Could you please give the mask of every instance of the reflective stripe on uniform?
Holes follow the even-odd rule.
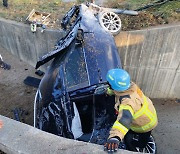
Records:
[[[141,127],[134,127],[132,126],[130,127],[133,131],[138,132],[144,132],[150,128],[153,128],[156,123],[157,119],[158,118],[153,118],[155,119],[151,121],[147,124]]]
[[[124,110],[129,110],[132,116],[134,115],[134,112],[131,106],[127,105],[125,105],[121,104],[119,108],[119,111]]]
[[[156,124],[157,120],[156,112],[153,114],[148,108],[148,102],[146,97],[144,95],[144,102],[143,106],[139,111],[134,114],[133,119],[136,120],[136,119],[144,114],[150,119],[150,122],[144,125],[145,126],[137,127],[131,126],[131,129],[134,131],[139,132],[143,132],[149,129],[150,128],[151,128]]]
[[[120,123],[117,121],[115,121],[114,126],[113,124],[112,128],[117,129],[121,132],[122,132],[123,136],[124,135],[128,132],[128,129]]]

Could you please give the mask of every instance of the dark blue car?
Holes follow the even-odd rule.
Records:
[[[52,59],[53,60],[42,80],[36,94],[34,108],[34,126],[42,130],[64,137],[73,139],[77,139],[77,135],[73,131],[77,128],[73,128],[74,119],[78,116],[78,122],[80,118],[80,124],[83,134],[79,140],[89,141],[94,143],[103,144],[107,137],[109,130],[116,118],[114,108],[114,97],[105,96],[105,91],[107,87],[106,75],[109,70],[115,68],[121,68],[121,64],[117,48],[115,44],[113,36],[106,29],[101,26],[96,13],[98,8],[91,4],[86,5],[82,4],[79,6],[74,6],[65,16],[62,21],[62,26],[66,32],[66,36],[59,41],[55,50],[42,57],[37,63],[36,68],[37,68]],[[118,20],[116,25],[120,24]]]
[[[115,103],[114,96],[107,96],[106,91],[108,84],[106,80],[106,75],[109,69],[121,68],[121,62],[119,57],[117,48],[114,41],[113,36],[119,32],[121,28],[121,19],[114,13],[122,13],[126,14],[137,15],[137,12],[124,10],[102,8],[91,3],[87,3],[72,7],[68,13],[64,17],[61,24],[66,34],[57,44],[55,49],[42,57],[38,60],[36,67],[37,68],[49,61],[52,60],[52,62],[41,81],[35,97],[34,108],[34,126],[44,131],[52,133],[59,136],[99,144],[104,144],[109,135],[109,131],[116,119],[114,104]],[[148,144],[145,148],[137,151],[152,153],[156,153],[156,147],[152,135],[149,140]],[[119,148],[125,148],[123,142]]]
[[[116,45],[114,41],[113,35],[119,33],[121,26],[121,20],[114,12],[118,13],[118,10],[112,9],[106,9],[90,3],[72,7],[68,13],[64,17],[62,21],[62,26],[66,33],[66,36],[61,39],[57,44],[55,49],[42,57],[40,59],[37,63],[36,68],[37,68],[49,61],[53,59],[53,60],[42,80],[36,94],[34,106],[34,126],[42,130],[67,138],[76,139],[99,144],[104,144],[109,134],[110,129],[116,119],[114,104],[114,96],[107,96],[105,92],[108,86],[106,79],[106,75],[109,69],[121,68],[121,63]],[[119,13],[128,13],[128,11],[119,10]],[[128,14],[136,13],[132,11]]]

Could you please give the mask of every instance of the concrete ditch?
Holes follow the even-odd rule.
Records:
[[[123,32],[115,38],[119,51],[123,66],[123,67],[129,71],[134,81],[138,83],[143,90],[152,98],[180,98],[180,86],[178,81],[180,80],[180,54],[179,50],[180,44],[179,45],[180,37],[180,25],[170,25],[172,26],[158,27],[144,30],[127,32]],[[46,30],[42,34],[39,29],[36,33],[32,33],[29,26],[12,21],[1,19],[0,22],[0,46],[3,46],[7,51],[33,66],[34,66],[38,58],[47,52],[52,50],[56,41],[64,35],[63,31]],[[0,131],[0,148],[7,153],[33,153],[30,151],[22,151],[20,144],[28,149],[32,149],[35,145],[29,143],[30,138],[23,142],[18,142],[23,139],[18,137],[24,136],[24,134],[16,134],[17,141],[15,147],[13,143],[15,138],[6,135],[10,132],[16,131],[20,133],[23,132],[18,126],[36,133],[37,130],[35,130],[31,127],[26,125],[18,125],[19,123],[1,116],[0,117],[4,122],[5,120],[4,126]],[[163,121],[155,133],[155,136],[160,144],[163,138],[163,144],[166,145],[166,136],[177,138],[177,142],[179,136],[165,130],[165,137],[161,127],[167,127]],[[94,148],[96,153],[104,153],[101,146],[90,144],[90,148],[88,143],[82,143],[89,146],[87,152],[91,153]],[[180,126],[175,122],[172,123],[173,130],[176,130]],[[45,150],[48,145],[46,141],[43,146],[39,144],[39,148]],[[78,143],[72,143],[68,139],[68,144],[64,146],[66,147],[70,144],[79,147]],[[159,117],[164,121],[171,122],[165,117],[169,114]],[[54,140],[53,145],[51,150],[56,149],[59,154],[59,152]],[[62,138],[60,143],[64,143],[66,139]],[[170,152],[172,147],[170,146],[166,153]],[[82,150],[81,148],[73,149],[72,153],[79,149]],[[37,142],[33,141],[37,144],[43,140],[37,140]],[[174,150],[178,152],[176,144]],[[79,151],[76,153],[84,153],[84,151]],[[11,141],[7,144],[5,144],[7,140]],[[27,147],[23,144],[27,142]],[[164,146],[160,147],[162,151]],[[47,151],[51,153],[56,151]],[[47,135],[44,131],[43,135]],[[161,134],[161,138],[157,137]],[[53,139],[55,137],[50,135]],[[166,147],[170,144],[169,142]],[[171,128],[168,127],[167,130]]]
[[[2,55],[4,60],[12,66],[11,70],[8,71],[0,69],[0,114],[8,117],[13,118],[13,114],[12,111],[15,107],[24,109],[28,114],[24,118],[25,122],[33,126],[33,102],[36,89],[30,87],[23,84],[23,80],[28,76],[32,76],[37,77],[34,72],[36,72],[34,68],[13,55],[5,49],[0,48],[0,52]],[[179,109],[180,111],[180,105],[179,100],[157,99],[152,99],[156,108],[159,119],[159,123],[157,127],[153,132],[157,144],[158,150],[158,154],[167,154],[171,153],[175,154],[179,154],[180,149],[179,144],[180,139],[179,130],[180,119],[179,118],[180,114]]]
[[[125,32],[121,32],[118,36],[115,37],[116,43],[119,50],[120,57],[122,62],[122,66],[131,74],[132,80],[136,82],[150,98],[180,98],[180,85],[178,84],[180,79],[180,51],[179,53],[180,45],[180,24],[176,25],[171,25],[156,27],[148,29],[142,30]],[[64,32],[59,30],[45,30],[42,34],[39,28],[36,33],[32,33],[29,25],[27,25],[4,19],[0,19],[0,45],[17,57],[35,67],[35,65],[39,57],[52,50],[57,41],[64,36]],[[40,69],[45,70],[48,65],[45,65]]]

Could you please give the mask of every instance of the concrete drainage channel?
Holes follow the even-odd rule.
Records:
[[[137,82],[149,96],[157,98],[178,98],[180,89],[178,82],[180,79],[179,72],[180,56],[178,50],[180,47],[178,41],[180,37],[179,36],[180,25],[172,26],[132,32],[122,32],[117,38],[117,44],[123,65],[131,74],[133,80]],[[66,139],[43,132],[32,127],[12,120],[0,115],[0,119],[4,121],[4,125],[0,132],[0,148],[7,153],[39,153],[37,152],[46,153],[105,153],[102,146]],[[59,31],[50,31],[48,30],[43,33],[38,32],[34,34],[31,33],[28,26],[10,21],[0,20],[0,44],[14,55],[33,66],[35,66],[38,57],[43,55],[46,51],[50,51],[58,39],[62,37],[63,33]],[[159,115],[159,125],[154,131],[154,135],[158,145],[158,153],[176,153],[180,150],[178,145],[180,138],[178,131],[179,127],[178,116],[180,107],[179,103],[161,100],[156,100],[155,102]],[[30,37],[22,40],[22,36],[28,36]],[[130,153],[127,151],[119,151],[119,153]],[[158,77],[163,75],[160,73],[163,73],[164,80]],[[154,42],[156,47],[151,47]],[[68,147],[74,145],[73,149]],[[149,42],[153,43],[148,47]],[[172,143],[173,138],[176,142]],[[140,65],[137,61],[141,61]],[[142,76],[146,76],[146,78],[142,78]],[[159,36],[161,33],[164,36]],[[171,39],[174,41],[169,42]],[[4,30],[5,26],[7,30]],[[152,41],[149,41],[151,37]],[[160,41],[156,43],[158,39]],[[157,58],[153,58],[154,55]],[[154,84],[153,81],[157,81]],[[18,96],[18,93],[14,94]],[[168,149],[164,149],[165,146]],[[32,45],[32,40],[33,42],[33,48]],[[1,80],[2,73],[0,79]]]
[[[119,54],[122,62],[122,66],[131,74],[132,80],[138,84],[146,94],[148,96],[152,98],[180,98],[180,87],[179,83],[180,77],[180,54],[179,50],[180,46],[179,40],[180,36],[180,24],[178,25],[173,25],[142,30],[125,32],[121,32],[120,34],[115,37],[116,43],[119,50]],[[39,28],[36,33],[32,33],[29,26],[23,24],[8,20],[0,19],[0,45],[17,57],[35,67],[38,58],[42,56],[46,53],[53,50],[54,46],[60,38],[62,38],[64,35],[63,31],[51,30],[45,30],[42,34]],[[48,65],[44,65],[40,69],[45,70]]]
[[[4,49],[0,47],[0,52],[4,58],[4,60],[12,66],[10,70],[6,70],[0,69],[0,114],[5,116],[0,116],[0,120],[4,124],[0,130],[0,150],[6,152],[7,154],[11,153],[15,154],[20,153],[25,153],[29,154],[36,153],[43,153],[47,154],[52,153],[73,153],[71,154],[78,153],[76,154],[82,153],[86,154],[91,153],[105,153],[103,150],[103,146],[93,144],[84,142],[81,142],[64,138],[53,135],[34,128],[32,127],[33,123],[33,102],[35,94],[36,89],[35,89],[24,84],[23,81],[27,76],[27,75],[34,76],[35,69],[33,67],[22,61],[21,61],[10,54]],[[12,120],[14,117],[12,110],[15,108],[20,108],[26,111],[29,114],[23,115],[24,123],[22,123]],[[120,150],[119,153],[129,153],[128,151],[124,151]]]
[[[24,110],[28,113],[24,117],[24,123],[29,124],[27,125],[21,125],[21,127],[28,126],[28,128],[33,128],[29,126],[29,125],[33,126],[33,102],[36,90],[32,87],[26,86],[22,81],[28,76],[35,76],[35,71],[34,67],[33,67],[13,56],[5,50],[0,48],[0,52],[7,63],[11,64],[12,67],[11,70],[0,70],[0,114],[4,116],[8,117],[12,119],[14,118],[12,110],[16,107]],[[159,121],[157,128],[153,131],[153,135],[157,144],[158,154],[166,154],[173,153],[178,154],[180,150],[179,144],[180,138],[179,131],[180,125],[180,104],[178,100],[160,99],[153,99],[154,104],[157,110]],[[8,136],[1,138],[0,136],[0,149],[3,150],[8,147],[7,144]],[[19,134],[15,134],[18,135],[15,139],[10,137],[8,143],[13,145],[15,141],[16,142],[21,143],[17,137],[19,137]],[[18,128],[14,127],[14,125],[10,126],[7,126],[12,129],[12,132],[21,132]],[[103,152],[103,146],[94,145],[96,150],[96,146]],[[18,147],[13,147],[9,150],[13,150],[17,153]],[[5,118],[5,122],[3,119],[3,127],[6,127],[7,118]],[[29,138],[23,143],[29,144]],[[0,129],[0,133],[5,134],[6,132]],[[63,142],[67,139],[63,138]],[[40,139],[37,144],[40,144]],[[9,153],[6,149],[6,153]],[[15,122],[18,124],[20,122]],[[37,130],[35,128],[35,133]],[[71,140],[75,142],[77,141]],[[69,142],[70,144],[73,142]],[[62,146],[58,144],[60,147]],[[46,145],[49,146],[49,144]],[[77,152],[79,151],[74,151]]]

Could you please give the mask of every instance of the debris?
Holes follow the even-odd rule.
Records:
[[[178,99],[174,102],[179,103],[180,103],[180,99]]]
[[[3,0],[3,5],[4,7],[8,7],[8,0]]]
[[[22,122],[24,122],[24,118],[22,117],[24,112],[25,111],[20,108],[15,108],[13,111],[14,115],[14,119],[17,121]]]
[[[37,28],[37,24],[34,22],[32,23],[31,23],[30,27],[31,25],[31,30],[32,32],[36,32]]]
[[[42,25],[41,29],[42,27],[41,33],[43,33],[46,28],[46,25]]]
[[[31,26],[31,30],[32,32],[36,32],[37,28],[37,27],[41,27],[42,28],[41,32],[43,32],[47,25],[49,24],[50,20],[49,18],[51,14],[47,13],[44,13],[36,11],[35,10],[34,8],[30,13],[26,19],[26,20]]]
[[[38,70],[34,73],[39,76],[43,76],[44,74],[44,72],[40,70]]]
[[[76,0],[61,0],[64,2],[76,2]]]
[[[4,62],[1,55],[0,56],[0,68],[3,68],[5,70],[10,70],[11,67],[12,66]]]
[[[176,9],[176,12],[179,13],[180,13],[180,8]]]
[[[31,86],[37,88],[38,88],[39,85],[41,80],[37,78],[29,76],[24,80],[24,84],[29,85],[27,86]]]

